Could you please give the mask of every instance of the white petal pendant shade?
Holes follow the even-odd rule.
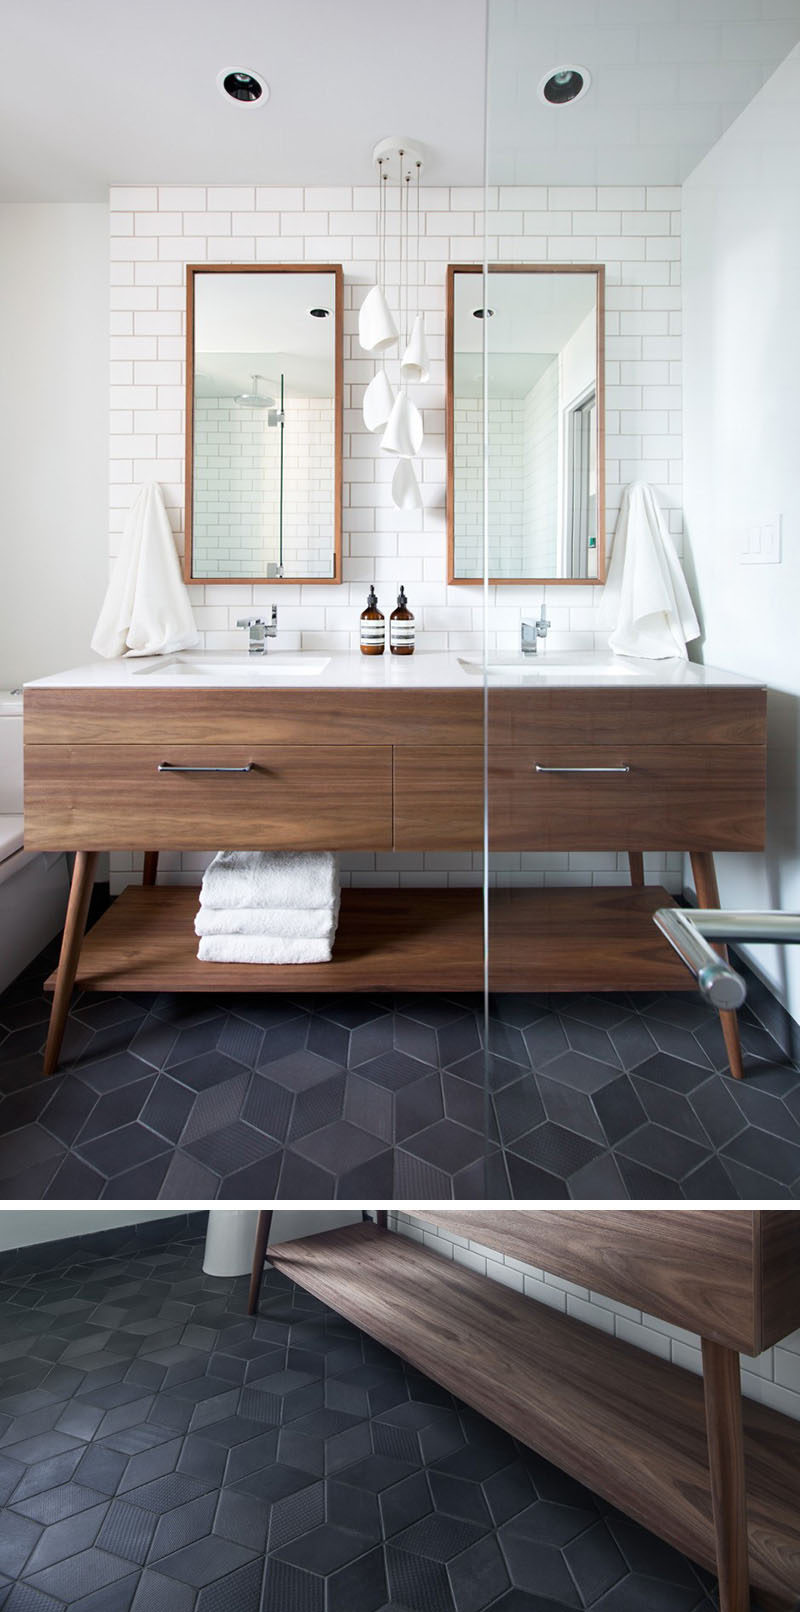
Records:
[[[362,407],[363,420],[368,430],[374,431],[386,425],[392,411],[394,400],[394,395],[385,370],[382,368],[377,370],[365,391]]]
[[[392,481],[392,496],[395,507],[401,510],[413,510],[422,508],[422,497],[413,466],[409,458],[400,458],[396,466]]]
[[[423,314],[416,315],[409,340],[401,361],[401,372],[406,381],[421,383],[427,382],[429,378],[429,361],[426,347]]]
[[[382,289],[377,284],[370,289],[359,311],[359,343],[366,352],[382,352],[394,344],[398,338],[398,330]]]
[[[423,439],[423,425],[421,413],[414,403],[401,391],[395,399],[380,445],[383,451],[407,458],[415,456],[419,452]]]

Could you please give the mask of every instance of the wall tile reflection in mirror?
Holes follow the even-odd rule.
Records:
[[[338,580],[340,539],[339,369],[341,269],[229,269],[195,269],[190,276],[190,347],[188,367],[191,405],[191,440],[187,445],[187,509],[190,513],[188,552],[192,580],[293,579]]]
[[[450,548],[452,581],[476,580],[484,576],[483,441],[486,406],[488,501],[488,576],[495,582],[560,581],[603,581],[602,269],[598,267],[490,266],[486,291],[481,271],[451,268],[448,331],[451,341],[448,416],[450,467]],[[484,331],[486,391],[484,399]]]

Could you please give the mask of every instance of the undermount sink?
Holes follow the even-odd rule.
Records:
[[[203,677],[219,681],[259,679],[265,677],[311,677],[321,675],[330,663],[330,657],[299,653],[294,654],[251,656],[241,656],[229,658],[200,655],[174,656],[135,668],[134,675],[196,678]]]
[[[614,678],[637,677],[638,669],[618,660],[600,659],[588,653],[585,657],[575,656],[562,660],[555,657],[535,656],[510,657],[506,660],[485,662],[478,660],[460,658],[460,663],[464,669],[474,674],[494,675],[556,678]]]

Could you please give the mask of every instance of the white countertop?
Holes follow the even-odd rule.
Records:
[[[391,656],[289,654],[273,651],[263,658],[189,651],[177,656],[124,658],[95,662],[28,683],[25,688],[163,689],[242,688],[327,690],[332,688],[371,689],[441,689],[482,687],[483,670],[479,659],[448,653],[416,653],[409,657]],[[489,675],[489,688],[510,687],[550,688],[555,687],[688,687],[753,686],[754,681],[731,672],[678,659],[658,661],[637,660],[605,654],[545,653],[519,664],[504,663],[504,670]],[[302,662],[325,666],[311,675],[300,669]]]

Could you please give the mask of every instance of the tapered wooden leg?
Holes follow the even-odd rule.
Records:
[[[64,929],[44,1059],[44,1075],[49,1076],[57,1067],[83,939],[97,860],[98,852],[78,851],[75,856],[66,920]]]
[[[706,1425],[721,1612],[748,1612],[750,1605],[747,1527],[739,1358],[735,1351],[703,1338],[702,1347]]]
[[[255,1240],[248,1301],[248,1314],[252,1316],[257,1310],[266,1253],[273,1215],[273,1211],[259,1211]]]
[[[644,877],[644,856],[642,852],[632,852],[628,851],[628,857],[631,885],[635,887],[643,887],[645,882]]]
[[[379,1229],[386,1231],[388,1228],[388,1210],[378,1210],[376,1213],[376,1222]]]
[[[712,852],[690,852],[690,860],[700,908],[719,909],[719,890]],[[721,1010],[719,1016],[732,1076],[738,1080],[744,1077],[738,1020],[736,1010]],[[727,948],[720,944],[714,948],[723,959],[727,960]]]
[[[159,851],[152,851],[144,853],[144,862],[142,882],[143,886],[154,886],[156,883],[159,855]]]

